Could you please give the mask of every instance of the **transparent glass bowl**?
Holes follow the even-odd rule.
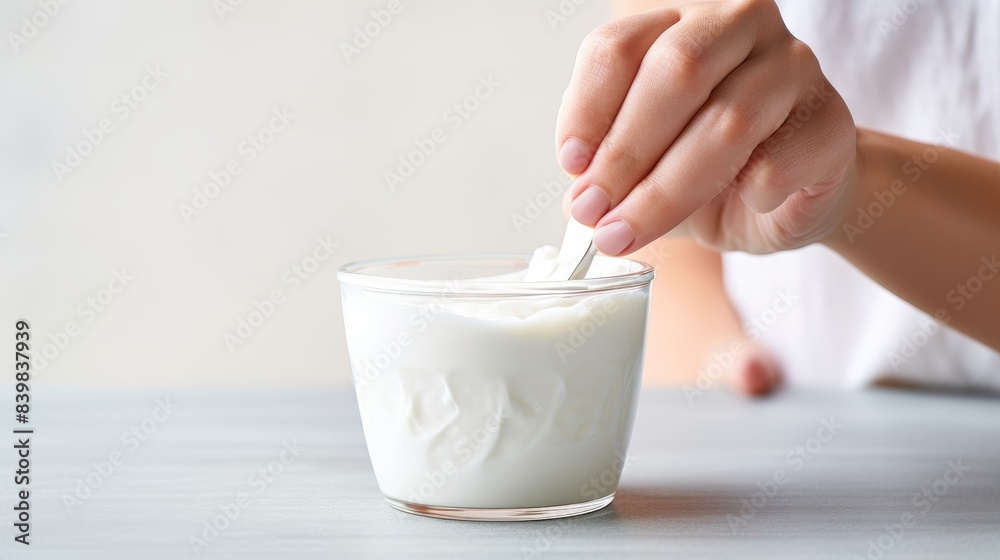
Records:
[[[519,256],[455,256],[366,261],[346,265],[339,270],[348,347],[367,446],[379,487],[390,505],[406,512],[445,518],[481,520],[519,520],[557,518],[594,511],[612,502],[627,454],[640,386],[652,267],[636,261],[598,256],[591,271],[615,271],[613,275],[563,282],[518,282],[517,277],[527,266],[528,258]]]

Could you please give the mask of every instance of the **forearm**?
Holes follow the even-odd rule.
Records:
[[[1000,164],[945,147],[923,144],[866,130],[858,130],[858,176],[855,189],[845,210],[843,226],[831,234],[825,243],[869,276],[911,304],[996,349],[1000,349]]]
[[[739,318],[724,290],[721,258],[718,254],[703,248],[690,240],[678,238],[661,238],[638,252],[634,256],[653,265],[658,270],[653,285],[647,342],[645,375],[647,381],[676,384],[693,382],[713,350],[721,350],[744,337]]]

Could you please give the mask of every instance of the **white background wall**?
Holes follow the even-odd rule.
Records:
[[[526,252],[540,244],[558,242],[564,218],[556,203],[519,233],[510,219],[559,175],[553,148],[554,119],[581,38],[609,16],[606,1],[586,1],[553,27],[545,12],[558,12],[561,0],[401,1],[402,11],[349,63],[341,49],[388,1],[246,1],[220,18],[211,1],[70,2],[23,43],[8,33],[23,34],[24,17],[45,21],[35,0],[0,4],[0,184],[0,343],[13,340],[13,321],[26,317],[50,359],[36,362],[36,380],[43,383],[154,385],[271,385],[348,383],[350,379],[335,270],[344,262],[385,256],[459,252]],[[437,126],[447,138],[394,193],[387,187],[384,174]],[[222,337],[274,289],[282,290],[285,302],[232,353]],[[232,159],[243,169],[199,214],[186,221],[178,210]],[[329,238],[340,246],[298,289],[283,281],[284,272],[311,254],[319,238]],[[295,117],[251,162],[238,151],[243,140],[267,126],[274,110],[284,108]],[[114,128],[75,168],[58,176],[52,167],[106,118]],[[474,92],[483,76],[500,84],[456,130],[445,111]],[[167,74],[126,114],[118,98],[142,83],[149,67]],[[131,278],[123,288],[113,278],[124,269]],[[110,300],[88,307],[89,297]]]

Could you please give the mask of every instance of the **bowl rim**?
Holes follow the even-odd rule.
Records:
[[[635,259],[598,255],[599,259],[624,260],[639,268],[624,274],[567,281],[524,282],[472,279],[447,279],[421,280],[381,276],[363,272],[367,268],[415,266],[425,262],[484,262],[488,261],[522,263],[526,266],[532,255],[518,254],[442,254],[404,257],[394,257],[355,261],[343,265],[338,269],[337,276],[342,285],[374,291],[404,294],[440,296],[444,295],[461,296],[505,297],[586,294],[637,288],[648,285],[656,274],[652,265]]]

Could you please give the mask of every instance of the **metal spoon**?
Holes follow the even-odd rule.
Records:
[[[574,270],[569,276],[568,280],[579,280],[585,278],[586,275],[590,267],[597,252],[592,235],[586,251]]]
[[[549,279],[555,281],[579,280],[585,277],[597,252],[593,237],[593,230],[570,218],[566,230],[557,260],[559,266]]]

